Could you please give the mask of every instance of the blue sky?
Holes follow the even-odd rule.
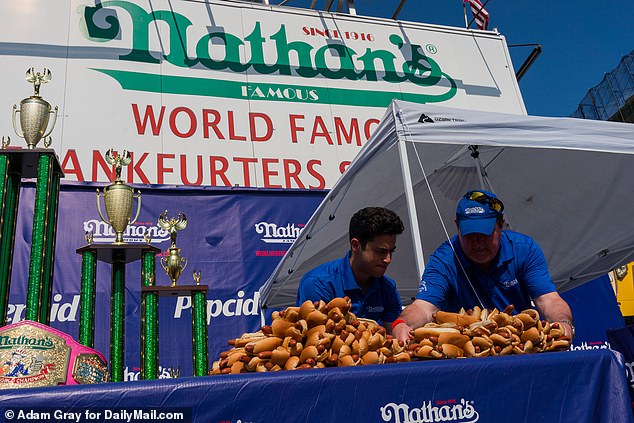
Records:
[[[567,116],[574,112],[588,89],[600,83],[606,73],[615,68],[623,56],[634,50],[634,0],[531,0],[489,0],[486,7],[491,17],[489,29],[496,28],[506,39],[508,45],[535,43],[542,44],[542,53],[519,84],[529,115],[556,116]],[[464,14],[461,0],[407,0],[398,16],[400,20],[464,27]],[[354,4],[358,15],[367,16],[391,17],[401,0],[355,0]],[[517,70],[531,51],[532,47],[509,47],[514,66]],[[286,6],[305,7],[312,3],[308,0],[288,0]],[[315,8],[324,8],[327,0],[317,0]],[[270,0],[270,4],[279,4],[283,0]],[[337,0],[331,10],[336,10]]]

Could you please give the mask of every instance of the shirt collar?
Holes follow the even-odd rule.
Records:
[[[359,289],[359,287],[354,276],[350,263],[350,256],[351,252],[349,249],[343,260],[344,260],[343,264],[345,277],[343,282],[343,286],[344,290],[348,290]]]

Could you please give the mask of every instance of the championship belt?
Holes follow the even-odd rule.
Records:
[[[104,356],[95,350],[80,344],[67,334],[40,323],[28,320],[5,326],[0,328],[0,389],[26,388],[48,386],[82,384],[106,382],[108,378],[108,369]]]

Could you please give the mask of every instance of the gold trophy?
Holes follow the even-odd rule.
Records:
[[[158,217],[158,226],[164,230],[169,231],[171,244],[169,250],[169,255],[166,257],[162,257],[160,261],[163,268],[172,281],[172,287],[176,286],[176,283],[179,277],[187,265],[187,259],[181,256],[180,255],[180,248],[176,247],[176,243],[177,231],[184,229],[187,225],[187,220],[184,213],[179,213],[177,218],[169,219],[167,215],[167,209]]]
[[[15,104],[13,107],[13,125],[15,133],[20,137],[25,139],[29,149],[34,149],[42,138],[44,138],[44,147],[47,148],[51,145],[51,137],[49,136],[55,126],[58,110],[56,105],[53,111],[50,104],[39,96],[40,85],[46,83],[51,80],[51,71],[45,68],[42,73],[34,71],[34,68],[29,68],[26,73],[26,80],[34,85],[34,95],[24,99],[20,103],[19,110]],[[21,132],[18,129],[16,123],[16,116],[19,112]],[[49,129],[49,119],[51,114],[53,114],[52,122]]]
[[[121,168],[127,165],[132,161],[129,152],[125,150],[121,154],[113,155],[113,150],[109,149],[105,155],[106,162],[111,165],[115,166],[116,177],[112,184],[104,188],[103,195],[97,188],[97,206],[100,217],[104,222],[110,224],[115,231],[116,237],[113,244],[118,245],[124,244],[123,235],[128,225],[135,223],[139,215],[141,207],[141,192],[139,191],[135,194],[133,188],[125,184],[121,179]],[[106,212],[108,220],[104,218],[99,200],[100,196],[104,197]],[[135,197],[137,200],[137,207],[136,216],[131,221],[132,204]]]

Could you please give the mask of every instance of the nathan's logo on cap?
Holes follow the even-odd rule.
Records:
[[[482,190],[468,191],[459,201],[456,211],[456,217],[459,223],[460,231],[463,236],[473,233],[489,235],[493,233],[497,219],[502,215],[504,208],[503,203],[498,199],[494,193]]]
[[[469,207],[464,210],[465,215],[478,214],[482,214],[486,212],[486,211],[483,207],[479,206],[475,206],[477,207]]]

